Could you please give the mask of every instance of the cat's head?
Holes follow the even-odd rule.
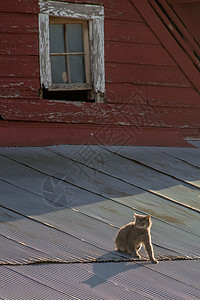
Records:
[[[150,215],[142,216],[144,215],[139,215],[134,213],[135,221],[135,223],[136,227],[141,228],[150,228],[152,223],[151,222],[151,217]]]

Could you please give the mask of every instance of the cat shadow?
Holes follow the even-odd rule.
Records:
[[[132,259],[131,255],[122,254],[122,253],[116,250],[108,252],[101,256],[97,258],[97,262],[93,263],[92,276],[86,280],[81,283],[89,284],[91,288],[95,287],[104,283],[111,278],[117,275],[118,274],[126,272],[130,270],[135,270],[143,266],[149,262],[139,261],[140,260],[132,261],[128,261],[128,259]],[[115,261],[110,261],[113,259]]]

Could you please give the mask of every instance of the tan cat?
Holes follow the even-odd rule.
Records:
[[[118,251],[124,252],[130,254],[134,257],[137,258],[141,258],[141,257],[138,253],[139,249],[140,250],[143,244],[147,252],[152,263],[154,263],[155,264],[159,262],[154,258],[153,246],[152,248],[150,230],[152,224],[150,215],[145,216],[134,214],[135,218],[135,222],[132,222],[122,227],[118,232],[115,241],[116,246]]]

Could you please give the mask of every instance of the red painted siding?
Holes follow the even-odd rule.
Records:
[[[121,1],[114,0],[68,1],[74,3],[84,3],[105,5],[105,37],[106,103],[74,103],[43,100],[38,97],[38,91],[40,87],[39,66],[38,15],[39,10],[37,0],[32,1],[28,0],[10,0],[4,2],[0,8],[0,66],[0,115],[5,121],[42,122],[43,137],[47,133],[48,138],[44,138],[43,144],[56,143],[64,143],[88,140],[84,135],[88,135],[91,130],[91,124],[100,128],[105,125],[109,125],[115,133],[120,131],[120,138],[123,132],[129,131],[135,134],[135,138],[128,140],[119,138],[123,144],[185,145],[180,137],[200,137],[200,101],[199,88],[200,76],[197,70],[188,58],[184,61],[186,54],[179,46],[176,40],[164,26],[151,5],[153,1],[140,0],[136,1],[125,0]],[[29,133],[19,138],[23,131],[22,122],[19,129],[15,123],[5,124],[1,145],[8,143],[6,139],[6,129],[23,144],[42,144],[39,123],[35,128],[32,123],[24,123]],[[72,123],[78,126],[73,125],[73,132],[77,132],[71,140],[66,133]],[[62,129],[53,131],[52,127],[62,123]],[[32,125],[34,138],[28,142]],[[107,139],[104,134],[101,143],[106,143]],[[109,140],[115,144],[116,140],[114,137]],[[192,14],[190,9],[190,14],[187,18],[187,23]],[[55,134],[50,139],[50,131]],[[81,125],[88,129],[81,130]],[[89,138],[89,142],[94,143],[93,139]],[[1,120],[0,127],[4,126]],[[172,46],[172,52],[168,48]],[[15,140],[14,144],[20,144]],[[16,127],[19,131],[17,135]]]

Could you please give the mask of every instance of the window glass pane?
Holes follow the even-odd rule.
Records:
[[[67,40],[68,48],[68,52],[82,52],[84,51],[83,42],[82,25],[80,24],[66,24]]]
[[[65,53],[65,49],[64,34],[64,26],[61,24],[50,24],[50,33],[49,31],[50,37],[50,53]]]
[[[86,82],[85,69],[84,55],[69,55],[69,65],[70,69],[71,83],[84,83]]]
[[[67,83],[68,79],[67,78],[66,61],[66,57],[64,56],[51,56],[51,66],[52,78],[52,82],[56,84],[62,84]]]

